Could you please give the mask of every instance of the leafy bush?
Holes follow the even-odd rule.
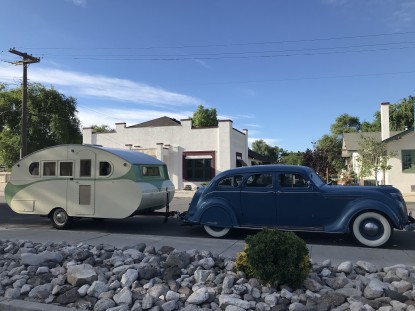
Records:
[[[287,284],[292,287],[296,288],[300,287],[309,274],[311,267],[308,254],[308,250],[304,241],[291,232],[284,232],[276,230],[268,230],[266,229],[252,236],[248,236],[246,240],[247,246],[244,252],[246,253],[246,262],[244,255],[239,252],[239,268],[237,260],[237,267],[249,275],[251,270],[253,276],[265,282],[270,283],[278,282],[281,284]]]
[[[253,277],[254,275],[252,267],[249,262],[247,256],[246,251],[247,245],[245,245],[245,247],[244,251],[240,252],[237,253],[236,258],[236,267],[238,271],[243,271],[246,275],[248,277]]]

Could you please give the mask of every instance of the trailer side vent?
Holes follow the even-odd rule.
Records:
[[[411,185],[411,192],[415,192],[415,185]]]

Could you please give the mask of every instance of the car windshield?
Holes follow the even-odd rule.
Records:
[[[311,180],[312,180],[317,187],[323,186],[325,183],[318,174],[314,171],[311,171],[309,175]]]

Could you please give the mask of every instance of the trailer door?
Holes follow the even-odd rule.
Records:
[[[68,212],[70,216],[83,215],[95,215],[95,172],[96,154],[90,150],[86,149],[83,149],[77,152],[75,151],[73,155],[75,160],[75,177],[68,182],[68,191],[67,200]]]

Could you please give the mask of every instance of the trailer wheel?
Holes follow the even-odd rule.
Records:
[[[64,209],[60,208],[55,208],[50,215],[50,219],[52,223],[53,226],[57,229],[64,229],[68,228],[72,221],[72,218],[68,215]]]
[[[374,212],[366,212],[359,215],[354,221],[352,225],[352,230],[353,234],[357,241],[366,246],[373,247],[377,247],[387,243],[393,233],[393,229],[390,224],[388,220],[382,215],[378,213]]]
[[[224,237],[230,232],[231,228],[227,228],[221,227],[212,226],[204,225],[204,230],[211,236],[216,238],[220,238]]]

